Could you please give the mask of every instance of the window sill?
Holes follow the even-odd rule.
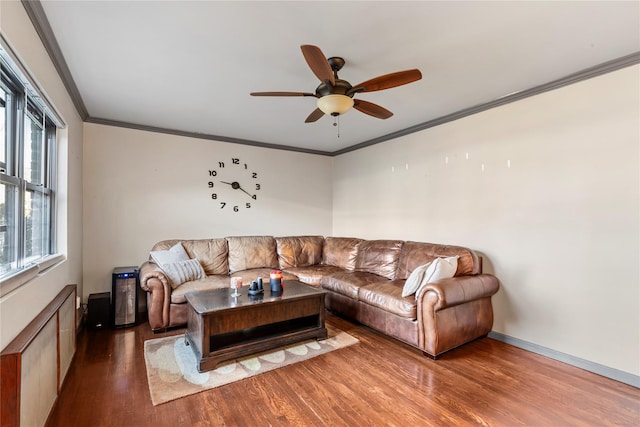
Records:
[[[42,273],[65,260],[64,254],[54,254],[42,259],[37,263],[27,266],[11,275],[0,280],[0,297],[4,296],[30,281],[38,275]]]

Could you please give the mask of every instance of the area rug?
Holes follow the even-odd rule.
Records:
[[[154,406],[173,400],[227,384],[285,366],[296,363],[342,348],[358,343],[358,339],[342,331],[328,328],[328,338],[324,340],[310,340],[262,353],[221,363],[215,370],[199,373],[195,356],[191,348],[185,344],[184,335],[147,340],[144,344],[144,353],[151,399]]]

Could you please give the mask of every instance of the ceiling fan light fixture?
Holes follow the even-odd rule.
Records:
[[[332,94],[330,95],[326,95],[318,99],[317,103],[317,107],[324,113],[328,115],[337,116],[345,113],[354,106],[354,100],[350,97],[345,95],[337,94]]]

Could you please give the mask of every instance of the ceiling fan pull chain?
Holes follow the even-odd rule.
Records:
[[[340,124],[339,115],[335,115],[337,116],[334,116],[334,121],[333,126],[336,127],[337,127],[337,138],[340,138]]]

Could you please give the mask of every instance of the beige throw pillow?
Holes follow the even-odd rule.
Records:
[[[429,283],[435,282],[444,279],[454,277],[457,269],[458,260],[459,256],[453,256],[455,257],[438,258],[433,261],[425,271],[422,282],[416,291],[416,296],[419,294],[421,289]]]
[[[150,254],[152,259],[161,269],[169,279],[173,289],[188,281],[201,279],[207,277],[202,266],[197,259],[190,259],[180,241],[168,250],[164,251],[151,251]]]
[[[406,297],[411,295],[415,293],[421,284],[423,280],[426,269],[431,265],[431,261],[429,263],[416,267],[409,276],[406,280],[402,292],[402,297]]]
[[[190,259],[180,241],[168,250],[156,251],[151,251],[150,253],[151,257],[156,264],[160,266],[181,261],[185,261]]]
[[[202,279],[206,277],[206,275],[203,268],[197,259],[187,259],[189,260],[161,265],[160,267],[170,280],[172,288],[175,289],[180,285],[188,281]]]

